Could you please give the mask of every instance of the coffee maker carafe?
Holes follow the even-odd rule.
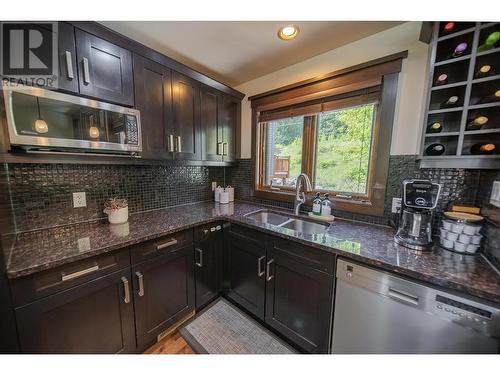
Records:
[[[414,250],[430,250],[433,244],[432,237],[432,224],[433,210],[436,208],[442,186],[429,180],[412,179],[403,181],[403,192],[398,229],[394,239],[396,243]]]

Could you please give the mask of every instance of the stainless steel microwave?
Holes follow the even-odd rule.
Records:
[[[82,153],[86,152],[138,156],[142,149],[141,138],[140,112],[137,110],[57,92],[35,88],[25,88],[21,89],[4,89],[4,97],[9,136],[11,145],[29,150],[48,151],[61,151]]]

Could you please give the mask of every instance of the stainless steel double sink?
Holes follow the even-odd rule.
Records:
[[[294,230],[300,233],[309,234],[320,234],[325,232],[329,226],[329,224],[318,223],[288,215],[267,210],[261,210],[249,213],[244,216],[255,221],[273,225],[283,228]]]

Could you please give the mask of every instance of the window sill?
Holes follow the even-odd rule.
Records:
[[[384,205],[377,205],[370,201],[363,200],[365,201],[338,198],[332,197],[333,207],[334,211],[337,210],[360,214],[374,216],[383,216],[384,212]],[[280,190],[280,191],[264,189],[255,189],[254,193],[256,198],[272,200],[284,202],[294,202],[295,196],[295,191],[288,191]],[[306,196],[306,204],[311,205],[315,195],[314,193],[308,193]]]

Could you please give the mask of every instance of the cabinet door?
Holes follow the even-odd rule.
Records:
[[[195,306],[195,300],[193,276],[193,249],[192,245],[172,251],[161,257],[157,257],[133,267],[134,297],[136,320],[136,328],[138,347],[144,349],[156,340],[158,335],[193,311]]]
[[[16,315],[21,349],[23,353],[111,353],[134,352],[135,344],[133,307],[131,301],[130,268],[123,270],[53,295],[16,309]]]
[[[172,72],[172,79],[173,115],[175,146],[175,151],[174,158],[181,160],[201,160],[201,140],[200,117],[200,91],[198,82],[177,72]]]
[[[174,147],[169,142],[168,135],[171,134],[172,123],[171,78],[171,71],[167,68],[159,64],[138,55],[134,55],[134,76],[135,86],[136,108],[141,111],[142,139],[142,158],[147,159],[171,159],[173,153],[169,151],[169,147]]]
[[[59,89],[69,92],[75,93],[79,93],[78,75],[76,49],[75,42],[75,31],[73,26],[64,22],[60,22],[58,25],[58,40],[59,72]]]
[[[203,88],[201,92],[201,118],[202,140],[202,150],[203,160],[216,161],[222,161],[223,145],[223,133],[220,121],[222,105],[221,95],[217,91],[207,88]]]
[[[76,41],[79,75],[79,85],[81,94],[112,102],[130,106],[134,106],[133,78],[132,71],[132,57],[131,52],[118,46],[76,28]]]
[[[240,112],[241,104],[239,100],[228,95],[224,95],[223,100],[222,116],[223,132],[223,141],[224,145],[223,156],[223,161],[234,161],[236,158],[236,143],[237,129],[240,118]]]
[[[229,282],[229,288],[227,292],[228,297],[261,319],[264,319],[265,289],[265,269],[266,251],[265,244],[233,233],[229,233],[227,245],[228,258],[227,269],[226,271]]]
[[[265,322],[303,349],[311,353],[327,353],[329,345],[333,291],[333,276],[318,270],[304,263],[302,259],[298,258],[274,248],[268,254],[266,281],[266,313]]]

